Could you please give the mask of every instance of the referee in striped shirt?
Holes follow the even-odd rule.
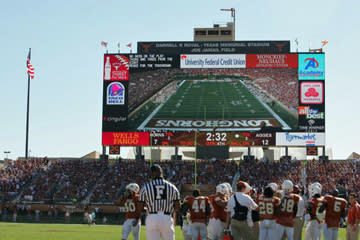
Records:
[[[148,214],[146,218],[146,235],[148,240],[169,240],[174,240],[175,238],[174,220],[172,218],[172,214],[175,210],[177,214],[180,210],[180,195],[178,189],[171,183],[163,179],[163,172],[161,167],[157,163],[150,168],[152,180],[144,185],[140,191],[137,212],[139,217],[141,212],[146,208]]]

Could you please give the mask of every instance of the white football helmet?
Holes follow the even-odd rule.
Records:
[[[316,182],[311,185],[319,188],[320,188],[321,191],[322,189],[322,185],[318,182]]]
[[[221,184],[225,185],[227,188],[229,196],[232,192],[232,186],[229,184],[231,183],[225,182]]]
[[[293,189],[293,185],[292,181],[288,180],[285,180],[282,184],[282,190],[284,190],[286,192],[291,192]]]
[[[222,194],[222,195],[226,195],[228,193],[228,189],[226,185],[222,184],[220,184],[216,186],[216,192]]]
[[[134,183],[131,183],[126,186],[126,190],[131,191],[129,192],[135,193],[139,192],[140,189],[138,184]]]
[[[318,182],[314,182],[316,183],[312,183],[308,188],[309,193],[310,197],[311,197],[317,193],[314,193],[314,189],[317,188],[315,191],[318,192],[320,188],[320,194],[322,190],[322,185]]]
[[[273,182],[272,182],[267,185],[267,186],[271,188],[274,192],[274,193],[278,191],[279,188],[277,184]]]
[[[317,194],[321,195],[321,188],[320,188],[317,186],[313,186],[310,192],[310,196],[313,197]]]

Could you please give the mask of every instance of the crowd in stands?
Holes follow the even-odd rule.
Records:
[[[242,74],[250,77],[254,82],[256,84],[266,91],[279,101],[289,108],[297,109],[298,105],[298,90],[297,69],[292,69],[243,69]]]
[[[178,74],[182,70],[178,69],[159,69],[157,70],[142,72],[133,73],[131,76],[131,80],[129,88],[129,103],[129,109],[131,110],[138,106],[165,86],[170,82],[172,77]]]
[[[242,161],[239,168],[240,178],[247,180],[250,185],[255,189],[259,190],[271,182],[275,182],[280,186],[283,181],[288,179],[295,183],[300,184],[301,180],[301,168],[302,166],[300,161],[281,160],[283,161]]]
[[[103,160],[83,160],[79,159],[65,160],[54,160],[50,161],[46,158],[37,158],[39,159],[18,160],[11,163],[5,168],[0,170],[0,196],[6,196],[5,201],[13,199],[22,190],[21,200],[39,201],[49,199],[55,202],[71,202],[84,200],[88,195],[91,202],[111,202],[118,198],[128,183],[135,182],[141,186],[149,180],[149,162],[119,159],[110,162]],[[360,161],[307,161],[309,162],[284,160],[280,161],[243,161],[211,160],[198,160],[196,164],[197,174],[197,184],[217,184],[223,182],[232,183],[236,175],[245,180],[253,187],[259,190],[270,182],[282,183],[286,178],[298,184],[306,181],[307,184],[318,181],[323,185],[324,193],[329,192],[336,186],[342,186],[349,191],[360,192],[358,181],[360,177]],[[181,184],[195,184],[195,161],[161,161],[160,164],[164,170],[165,177],[181,189]],[[306,170],[306,174],[302,175],[303,170]],[[25,196],[32,196],[30,199]]]
[[[0,194],[1,192],[5,201],[9,200],[18,194],[21,189],[33,179],[37,174],[46,170],[50,161],[46,158],[31,158],[27,160],[20,159],[16,161],[10,161],[7,167],[0,170]]]
[[[38,176],[23,192],[23,199],[27,200],[32,199],[33,201],[46,200],[64,201],[66,202],[75,200],[76,201],[83,199],[101,176],[107,167],[106,161],[96,160],[78,160],[55,161],[48,167],[47,171]]]
[[[351,192],[360,193],[360,186],[359,182],[360,176],[360,160],[346,161],[318,161],[314,160],[306,163],[306,178],[307,183],[319,182],[322,184],[324,193],[328,193],[332,191],[336,187],[342,187],[346,189]]]

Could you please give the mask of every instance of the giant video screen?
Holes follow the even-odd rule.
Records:
[[[175,54],[106,54],[104,60],[103,119],[103,130],[102,141],[103,145],[183,146],[276,146],[276,133],[295,132],[302,133],[325,132],[325,77],[319,77],[324,68],[323,54],[299,54],[295,53],[283,54]]]

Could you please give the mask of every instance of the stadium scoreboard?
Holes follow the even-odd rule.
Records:
[[[152,146],[196,146],[217,146],[275,146],[275,133],[247,132],[151,132],[150,134]]]
[[[325,55],[321,53],[290,53],[290,41],[237,41],[233,42],[139,42],[137,54],[104,54],[102,137],[102,145],[109,146],[325,146]]]

